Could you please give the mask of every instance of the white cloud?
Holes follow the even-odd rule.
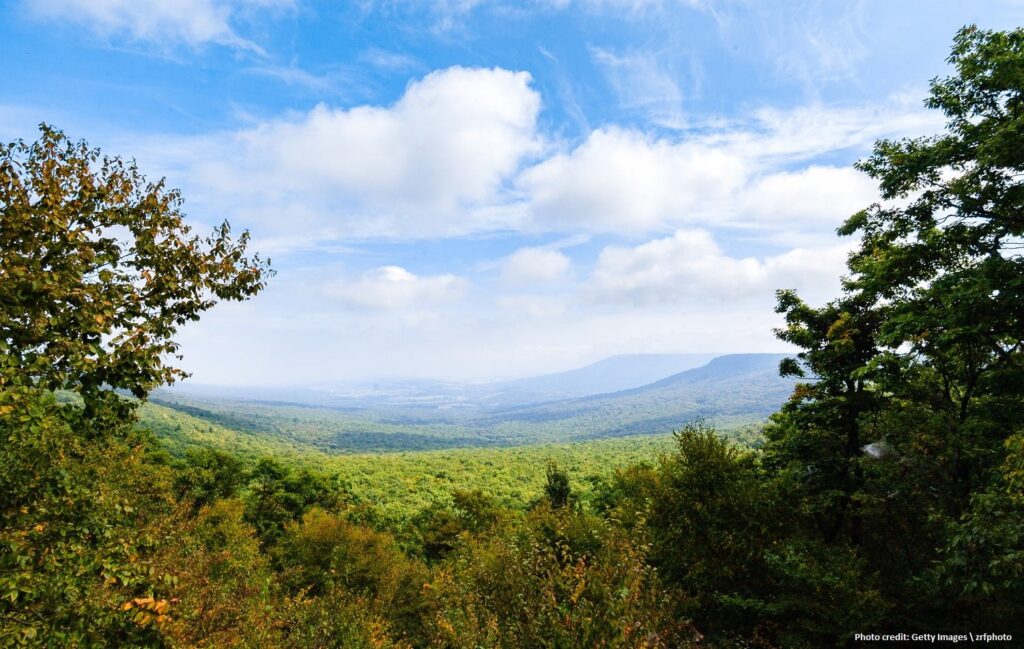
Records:
[[[256,45],[238,35],[232,25],[232,20],[245,10],[275,6],[290,6],[293,0],[38,0],[28,3],[29,7],[36,15],[51,19],[68,21],[83,25],[103,36],[126,36],[132,40],[149,41],[164,45],[184,44],[194,46],[214,43],[242,49],[261,51]]]
[[[849,245],[835,246],[816,250],[794,249],[777,256],[735,258],[724,253],[706,230],[678,230],[673,236],[654,240],[634,247],[608,246],[601,252],[590,282],[591,299],[598,302],[622,302],[641,305],[676,305],[687,302],[732,302],[753,297],[770,297],[776,288],[795,288],[812,293],[812,298],[826,297],[837,292]]]
[[[848,79],[854,76],[857,64],[871,53],[867,43],[868,31],[865,26],[866,4],[861,2],[840,3],[806,2],[785,11],[765,3],[719,3],[706,5],[706,10],[713,15],[718,23],[723,40],[739,48],[748,50],[748,55],[772,63],[779,77],[785,81],[797,80],[812,86],[822,82]]]
[[[395,104],[337,108],[322,104],[306,113],[278,117],[239,131],[196,137],[131,138],[115,149],[130,151],[152,176],[165,175],[189,197],[189,213],[204,221],[226,217],[273,245],[276,254],[289,251],[289,241],[302,249],[373,237],[397,239],[452,237],[484,232],[663,234],[687,227],[744,229],[777,246],[816,245],[833,237],[835,226],[877,198],[873,182],[851,167],[835,166],[834,160],[867,153],[874,139],[934,132],[941,118],[896,99],[877,105],[755,110],[743,121],[721,121],[705,128],[666,136],[611,126],[594,130],[580,143],[556,148],[537,131],[541,100],[527,72],[454,67],[411,82]]]
[[[753,181],[738,203],[738,213],[755,215],[765,221],[824,221],[829,225],[834,225],[837,216],[844,217],[864,208],[877,198],[877,189],[874,181],[852,167],[812,166],[798,171],[773,173],[765,175]]]
[[[252,67],[246,70],[247,73],[278,80],[285,85],[302,88],[317,93],[319,97],[330,96],[350,96],[367,92],[367,82],[361,73],[354,69],[343,66],[331,66],[315,74],[293,63],[287,66],[279,65],[264,65]]]
[[[562,298],[536,295],[502,295],[495,300],[497,306],[504,310],[517,315],[524,315],[537,319],[549,319],[564,315],[567,311],[566,301]]]
[[[529,87],[530,75],[499,70],[451,68],[412,83],[397,104],[390,108],[362,107],[349,110],[333,109],[321,104],[298,122],[278,121],[237,137],[249,156],[272,166],[268,173],[282,174],[298,185],[336,188],[371,205],[448,210],[457,206],[482,202],[492,197],[504,177],[510,174],[524,155],[534,150],[533,130],[540,99]]]
[[[527,157],[541,151],[535,128],[540,101],[527,72],[452,67],[411,82],[400,99],[392,106],[360,106],[346,110],[321,104],[306,114],[269,121],[250,129],[170,146],[160,140],[152,144],[155,157],[168,158],[168,150],[183,154],[175,174],[190,179],[189,196],[198,196],[216,210],[241,213],[268,236],[301,229],[358,236],[387,235],[434,235],[490,228],[494,219],[518,218],[501,207],[507,202],[504,185]]]
[[[404,54],[376,47],[371,47],[359,56],[362,60],[377,68],[388,70],[406,70],[420,67],[421,63],[414,57]]]
[[[722,305],[718,308],[661,310],[629,308],[617,309],[559,308],[554,299],[548,301],[514,297],[484,304],[478,308],[452,313],[442,310],[434,317],[421,311],[408,318],[405,311],[320,312],[313,308],[291,313],[256,302],[243,305],[228,302],[207,314],[201,322],[188,325],[181,336],[186,369],[195,372],[195,382],[228,384],[307,385],[322,381],[390,376],[472,380],[490,380],[572,369],[617,353],[778,351],[785,346],[773,338],[771,329],[783,323],[769,306]],[[312,359],[316,362],[295,363],[293,359]]]
[[[676,5],[701,9],[705,8],[706,0],[575,0],[538,0],[538,1],[555,9],[565,9],[574,4],[588,11],[597,12],[611,12],[633,16],[642,15],[651,11],[658,11]]]
[[[349,306],[377,310],[393,310],[432,305],[450,301],[460,296],[466,287],[465,280],[454,275],[418,276],[399,266],[384,266],[366,272],[357,277],[339,280],[328,284],[324,289],[325,294]]]
[[[567,272],[571,263],[567,256],[556,250],[550,250],[542,248],[522,248],[502,260],[502,278],[511,282],[548,282],[564,276]]]
[[[662,227],[664,223],[684,222],[700,204],[703,195],[724,196],[737,190],[746,173],[744,160],[730,152],[693,143],[678,145],[665,140],[654,139],[634,131],[609,128],[594,131],[583,144],[571,152],[554,156],[524,172],[519,181],[521,189],[529,196],[534,217],[541,228],[553,228],[572,226],[594,231],[646,231]]]
[[[743,155],[761,158],[768,162],[790,162],[807,160],[823,154],[851,149],[866,150],[878,138],[930,134],[940,129],[945,121],[939,112],[923,110],[914,98],[907,96],[895,96],[883,103],[854,106],[825,106],[817,103],[785,109],[763,108],[752,111],[752,119],[749,124],[725,125],[724,129],[707,137],[707,142],[728,147]]]
[[[922,111],[897,104],[888,107],[832,108],[813,106],[788,111],[764,110],[755,112],[751,123],[726,123],[706,134],[667,138],[619,128],[596,129],[576,148],[552,156],[521,173],[517,184],[527,199],[537,229],[579,228],[591,232],[653,232],[695,225],[777,226],[781,220],[816,221],[830,230],[846,217],[875,199],[874,183],[852,168],[815,164],[816,159],[850,149],[865,153],[876,138],[933,131],[935,119]]]

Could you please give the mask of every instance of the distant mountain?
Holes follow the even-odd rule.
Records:
[[[467,409],[496,408],[545,402],[623,390],[644,385],[688,369],[700,366],[714,358],[715,354],[635,354],[614,356],[586,366],[564,372],[499,382],[476,384],[420,379],[402,379],[336,383],[304,387],[234,387],[185,383],[167,390],[180,396],[218,398],[347,409]]]
[[[499,392],[544,395],[546,399],[579,397],[620,391],[645,385],[689,369],[701,366],[715,358],[716,354],[630,354],[615,356],[572,370],[557,373],[490,384],[487,386]]]
[[[778,376],[779,363],[792,354],[751,353],[749,354],[733,354],[714,357],[701,366],[674,374],[638,388],[637,391],[649,391],[674,386],[763,374]]]
[[[174,409],[194,422],[206,422],[238,433],[239,440],[258,445],[257,439],[270,438],[293,447],[310,447],[329,452],[412,450],[557,442],[671,432],[700,417],[725,430],[734,430],[761,423],[781,406],[792,392],[794,380],[777,375],[782,354],[740,354],[717,357],[704,365],[660,378],[645,385],[608,393],[541,402],[516,403],[512,395],[526,395],[526,389],[514,385],[496,391],[489,385],[487,394],[462,395],[464,408],[451,407],[455,402],[428,398],[410,383],[387,394],[378,386],[369,396],[350,398],[358,407],[327,406],[161,392],[154,395],[152,402]],[[202,425],[173,419],[147,421],[165,435],[205,435]],[[538,377],[550,391],[562,380],[562,388],[588,373]],[[602,384],[598,381],[618,361],[611,359],[590,376],[592,387]],[[503,395],[511,401],[503,405],[496,395]],[[651,367],[647,358],[637,365]]]
[[[778,376],[778,365],[786,354],[739,354],[718,357],[703,366],[675,374],[647,385],[618,392],[499,410],[477,421],[495,430],[508,430],[530,427],[534,436],[577,439],[663,432],[677,428],[697,418],[704,418],[723,427],[742,426],[762,421],[781,406],[792,392],[794,380]]]

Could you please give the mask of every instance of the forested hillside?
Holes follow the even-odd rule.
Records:
[[[594,496],[594,487],[609,479],[615,470],[632,464],[654,462],[671,447],[671,435],[667,433],[566,444],[535,444],[488,448],[455,448],[431,451],[398,448],[373,452],[339,452],[261,432],[245,433],[175,410],[148,403],[139,408],[139,430],[152,432],[162,447],[179,460],[187,461],[191,454],[212,451],[230,455],[249,468],[268,456],[288,465],[321,473],[345,492],[345,497],[354,503],[372,504],[378,515],[396,524],[409,519],[425,507],[449,501],[454,490],[482,490],[501,504],[514,509],[540,496],[549,459],[573,476],[574,489],[585,501]],[[756,434],[752,428],[729,433],[730,437],[752,442]]]
[[[305,407],[180,399],[170,407],[146,401],[157,387],[184,377],[175,363],[180,329],[220,302],[253,299],[273,277],[269,263],[251,253],[248,232],[234,236],[226,223],[199,237],[185,224],[180,194],[144,177],[133,163],[108,157],[44,124],[37,142],[0,144],[0,645],[49,647],[630,648],[849,647],[865,634],[993,634],[983,641],[1010,647],[1024,639],[1024,103],[1024,29],[996,33],[967,26],[953,38],[950,76],[933,79],[926,105],[946,119],[942,133],[912,139],[879,141],[857,168],[878,184],[881,200],[846,219],[838,234],[855,238],[840,297],[819,306],[789,289],[777,291],[778,337],[795,350],[787,359],[731,355],[632,391],[475,414],[469,419],[427,422]],[[578,444],[536,444],[505,448],[450,448],[610,437]],[[624,437],[641,425],[665,426],[660,437]],[[339,450],[434,449],[422,452],[339,454]],[[774,411],[758,430],[728,428]]]
[[[784,355],[755,354],[718,357],[701,367],[675,374],[650,384],[615,393],[551,401],[533,405],[449,408],[418,403],[413,406],[381,405],[376,398],[353,401],[363,407],[329,408],[287,403],[217,398],[194,393],[189,396],[159,390],[150,401],[241,434],[230,433],[231,442],[222,442],[223,448],[248,450],[259,446],[305,448],[329,453],[418,450],[470,447],[489,447],[572,441],[638,435],[664,434],[700,418],[726,430],[738,430],[763,423],[769,415],[780,407],[792,391],[793,380],[778,376],[778,365]],[[165,412],[159,417],[149,416],[153,409],[142,408],[142,421],[161,436],[180,439],[181,425]]]

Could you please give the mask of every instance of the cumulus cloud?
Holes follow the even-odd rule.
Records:
[[[815,298],[837,292],[849,245],[835,246],[816,250],[794,249],[777,256],[736,258],[725,254],[707,230],[683,229],[669,237],[653,240],[634,247],[608,246],[601,253],[590,281],[591,300],[602,302],[623,302],[641,305],[673,305],[685,301],[730,301],[759,296],[770,296],[776,288],[795,288],[811,292]]]
[[[320,105],[299,121],[275,121],[237,136],[253,167],[266,168],[268,174],[289,179],[296,186],[311,188],[332,187],[373,206],[445,210],[491,198],[503,179],[514,170],[522,156],[534,150],[533,132],[540,97],[529,88],[529,73],[456,67],[433,73],[410,85],[401,99],[390,108],[364,106],[345,111]]]
[[[607,128],[596,130],[578,147],[570,152],[556,155],[525,171],[519,180],[520,186],[529,197],[534,217],[541,228],[574,226],[597,231],[643,231],[660,228],[666,222],[678,222],[691,218],[702,197],[708,195],[723,196],[738,189],[746,173],[743,159],[728,152],[694,143],[679,145],[629,130]]]
[[[755,215],[765,221],[823,221],[832,224],[837,216],[848,216],[865,207],[878,196],[874,181],[852,167],[813,166],[790,172],[785,171],[762,176],[753,181],[738,202],[738,213]]]
[[[232,19],[248,9],[291,5],[293,0],[37,0],[28,4],[30,9],[41,17],[72,22],[83,25],[102,36],[125,36],[132,40],[149,41],[164,45],[184,44],[194,46],[214,43],[242,49],[261,51],[256,45],[238,35],[232,25]]]
[[[853,148],[864,151],[878,137],[926,132],[934,119],[918,110],[899,106],[832,109],[814,106],[784,112],[772,110],[757,111],[748,124],[724,124],[706,134],[676,138],[660,137],[634,130],[611,127],[595,130],[575,148],[553,155],[521,173],[517,184],[527,199],[535,227],[542,229],[575,228],[600,232],[644,232],[669,230],[683,226],[760,225],[787,220],[813,220],[833,226],[877,197],[873,183],[852,168],[813,164],[818,157]]]
[[[502,278],[511,282],[544,282],[557,279],[565,275],[571,264],[570,259],[559,251],[540,248],[521,248],[502,260]]]
[[[535,128],[540,101],[527,72],[455,67],[435,72],[409,84],[400,100],[389,106],[366,105],[345,109],[320,104],[306,114],[269,121],[243,131],[179,143],[154,142],[155,155],[166,159],[180,152],[179,173],[197,186],[189,193],[211,203],[212,207],[241,212],[259,221],[260,230],[270,233],[298,228],[359,236],[436,234],[489,228],[493,219],[517,218],[501,206],[507,202],[505,183],[541,145]]]
[[[349,306],[377,310],[392,310],[433,305],[453,300],[462,294],[466,285],[465,280],[454,275],[418,276],[399,266],[384,266],[366,272],[354,278],[344,279],[331,283],[325,287],[325,294]]]
[[[877,198],[874,183],[853,168],[834,165],[834,160],[867,152],[876,138],[933,132],[939,118],[895,99],[884,105],[839,108],[814,105],[787,110],[759,109],[743,120],[721,121],[702,129],[666,135],[613,126],[594,129],[579,143],[556,145],[537,130],[541,99],[528,72],[452,67],[410,82],[396,103],[340,108],[322,104],[305,113],[281,116],[238,131],[198,137],[133,139],[123,145],[149,169],[183,189],[199,213],[244,223],[277,251],[299,241],[306,248],[350,239],[452,237],[481,232],[603,233],[632,236],[669,233],[681,228],[743,228],[778,246],[812,245],[832,238],[836,225]]]

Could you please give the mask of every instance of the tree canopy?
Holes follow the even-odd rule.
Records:
[[[819,308],[809,306],[791,291],[779,291],[778,311],[786,316],[786,325],[777,335],[801,348],[797,361],[783,363],[782,371],[807,377],[769,429],[764,459],[796,486],[793,494],[822,543],[847,548],[884,576],[877,587],[919,625],[944,606],[949,619],[1010,621],[1017,612],[1005,602],[1017,596],[1010,576],[1024,574],[1024,512],[1008,498],[1007,480],[1020,461],[1019,440],[1024,428],[1024,192],[1024,29],[998,33],[968,26],[957,33],[950,57],[953,75],[932,80],[927,106],[944,113],[947,127],[939,135],[877,142],[871,155],[857,166],[878,182],[881,200],[847,219],[838,233],[861,238],[851,255],[841,297]]]
[[[241,300],[260,291],[270,270],[268,262],[245,255],[249,236],[246,231],[233,240],[226,221],[205,238],[194,234],[185,220],[180,192],[166,188],[164,181],[149,182],[130,161],[104,156],[84,142],[72,142],[60,131],[42,124],[38,141],[29,145],[22,141],[0,145],[0,386],[29,385],[78,391],[88,399],[104,389],[125,389],[141,397],[157,386],[185,375],[167,362],[179,348],[173,337],[181,325],[196,319],[219,300]]]

